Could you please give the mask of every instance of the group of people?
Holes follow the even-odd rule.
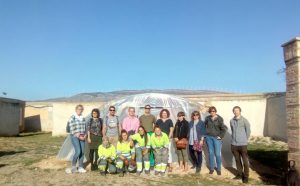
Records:
[[[127,172],[135,172],[138,176],[144,171],[145,174],[150,174],[151,167],[154,167],[154,174],[164,176],[168,166],[168,172],[172,172],[173,168],[171,152],[174,148],[177,155],[179,165],[177,169],[186,173],[191,168],[197,173],[201,172],[203,144],[207,145],[209,157],[209,174],[213,174],[216,169],[217,175],[221,175],[221,156],[222,140],[226,134],[227,128],[221,116],[217,114],[217,109],[213,106],[208,109],[209,115],[202,120],[201,115],[198,111],[193,111],[191,115],[191,122],[186,121],[186,116],[184,112],[178,112],[175,126],[170,118],[170,111],[167,109],[161,109],[158,120],[151,112],[151,106],[147,104],[144,108],[146,112],[138,118],[135,113],[135,107],[128,107],[128,115],[120,122],[114,106],[110,106],[108,115],[101,119],[99,109],[93,109],[91,113],[91,118],[87,119],[82,116],[83,109],[83,105],[77,105],[74,113],[70,118],[67,125],[67,130],[70,134],[75,153],[72,160],[72,166],[66,173],[72,173],[77,172],[82,173],[86,172],[83,165],[85,144],[86,140],[90,150],[89,155],[89,160],[91,164],[91,170],[99,170],[102,175],[109,173],[117,173],[122,177]],[[236,161],[238,173],[234,179],[242,179],[244,183],[248,183],[249,171],[249,166],[247,152],[247,145],[250,134],[250,125],[246,118],[241,115],[241,108],[236,105],[233,109],[234,116],[230,122],[232,134],[231,149]],[[192,164],[189,168],[189,156]]]

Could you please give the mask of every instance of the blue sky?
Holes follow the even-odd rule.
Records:
[[[284,66],[283,55],[281,44],[300,34],[299,14],[300,0],[212,0],[208,1],[196,0],[118,0],[96,1],[36,0],[0,0],[0,92],[7,92],[7,96],[27,100],[32,100],[68,96],[84,92],[109,91],[125,89],[144,89],[148,88],[163,89],[175,88],[192,89],[205,89],[248,93],[278,91],[285,91],[285,83],[284,74],[276,73]]]

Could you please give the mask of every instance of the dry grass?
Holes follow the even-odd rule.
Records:
[[[0,137],[0,185],[81,185],[127,185],[190,185],[242,185],[241,181],[235,181],[231,179],[232,174],[227,174],[224,169],[224,175],[220,176],[213,175],[213,176],[207,174],[207,170],[203,170],[200,175],[190,174],[181,175],[179,174],[170,174],[164,177],[157,177],[153,175],[142,175],[138,177],[134,174],[127,175],[123,178],[120,178],[116,175],[107,175],[105,178],[97,172],[89,172],[85,174],[77,174],[67,175],[64,171],[68,164],[69,163],[54,159],[57,153],[64,140],[64,137],[52,137],[50,133],[25,133],[27,134],[22,134],[18,137]],[[263,183],[257,180],[250,179],[250,184],[255,185],[260,185]]]

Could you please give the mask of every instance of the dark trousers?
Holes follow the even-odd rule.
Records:
[[[236,164],[237,169],[238,173],[240,176],[249,177],[249,164],[247,150],[247,145],[245,146],[239,146],[231,145],[231,150],[235,158]]]
[[[202,151],[198,152],[200,151],[196,151],[193,149],[193,145],[189,145],[189,150],[190,156],[192,160],[193,165],[195,165],[197,167],[201,168],[202,162]]]
[[[98,166],[97,163],[99,157],[98,154],[98,149],[90,149],[89,158],[90,158],[91,166],[93,166],[95,168]],[[94,158],[95,156],[95,160]]]

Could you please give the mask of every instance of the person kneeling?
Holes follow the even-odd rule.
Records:
[[[121,133],[120,138],[117,144],[117,158],[116,162],[117,172],[118,172],[120,177],[122,177],[124,176],[124,172],[131,172],[132,170],[132,166],[131,168],[132,162],[134,160],[132,160],[134,152],[134,149],[132,149],[133,145],[133,144],[128,138],[128,134],[126,130],[122,130]]]
[[[116,173],[116,168],[115,164],[116,156],[116,151],[114,146],[113,145],[109,143],[109,141],[108,137],[103,137],[102,141],[102,145],[99,146],[98,151],[99,158],[98,163],[98,167],[100,171],[101,175],[106,175],[107,172],[112,174]]]
[[[140,175],[142,172],[143,168],[143,164],[144,162],[144,166],[145,174],[150,174],[150,159],[149,155],[150,145],[150,135],[148,134],[143,126],[140,126],[138,129],[138,133],[135,134],[131,136],[131,138],[134,142],[135,146],[135,150],[137,169],[137,175]]]
[[[168,150],[169,143],[169,139],[167,135],[168,134],[163,133],[160,128],[159,126],[155,126],[154,130],[155,134],[151,136],[151,145],[154,150],[155,164],[155,175],[161,174],[161,176],[164,176],[165,174],[166,169],[168,161],[168,157],[169,149]]]

